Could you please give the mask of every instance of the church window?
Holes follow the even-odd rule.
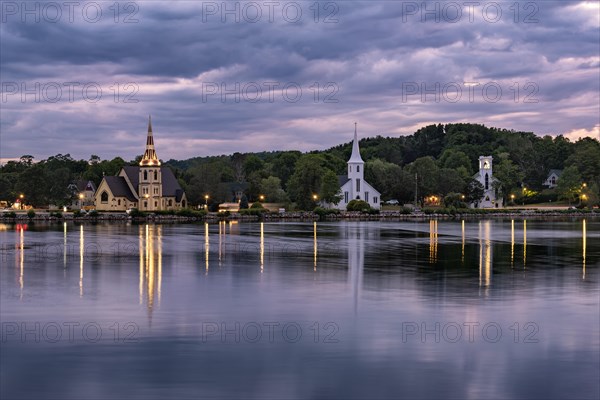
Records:
[[[369,192],[367,192],[369,191],[365,192],[365,197],[364,197],[366,202],[369,202]]]
[[[157,175],[158,177],[157,172],[157,170],[155,170],[154,173],[154,180],[157,180],[158,179]]]
[[[183,199],[181,203],[182,207],[184,207],[185,209],[186,205],[186,201],[184,200]]]
[[[147,171],[144,171],[143,177],[144,175],[143,179],[146,180],[148,179]]]
[[[156,200],[154,203],[155,208],[156,207],[158,206],[158,202]]]
[[[121,201],[119,198],[118,203],[119,207],[121,205]]]
[[[485,189],[488,190],[489,188],[489,176],[486,172],[485,179]]]
[[[172,206],[172,199],[169,199],[168,202],[168,206]]]
[[[147,208],[148,206],[148,202],[146,201],[144,201],[144,208]]]
[[[101,202],[103,203],[107,203],[108,201],[108,193],[105,191],[104,190],[101,194]]]
[[[357,165],[357,172],[360,172],[360,167],[361,166]]]
[[[348,196],[349,198],[348,194],[349,195],[347,191],[345,192],[344,193],[344,202],[347,203],[348,203]]]
[[[360,179],[356,179],[356,192],[360,192]]]

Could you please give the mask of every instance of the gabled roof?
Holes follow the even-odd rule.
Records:
[[[138,201],[134,195],[131,191],[124,177],[118,176],[105,176],[104,179],[110,190],[115,197],[124,197],[131,201]]]
[[[346,184],[349,180],[348,176],[346,175],[338,175],[338,182],[340,187],[341,187]]]
[[[69,185],[69,189],[70,188],[79,192],[83,192],[87,190],[94,191],[96,190],[95,184],[91,181],[87,180],[76,180]]]
[[[548,174],[548,178],[549,177],[553,174],[554,174],[558,177],[560,177],[563,171],[564,170],[556,169],[551,169]]]
[[[175,197],[177,202],[179,202],[183,196],[184,192],[172,171],[169,167],[163,167],[160,167],[162,179],[162,195],[165,197]],[[139,186],[139,178],[140,166],[124,166],[123,169],[133,187],[137,190]]]

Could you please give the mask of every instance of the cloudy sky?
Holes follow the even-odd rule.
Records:
[[[322,149],[350,140],[355,120],[359,123],[359,136],[395,136],[409,134],[430,123],[470,122],[551,135],[564,134],[572,138],[600,135],[600,16],[599,1],[454,2],[367,1],[307,2],[267,1],[248,2],[152,1],[126,2],[1,2],[0,34],[1,99],[0,132],[0,158],[5,159],[32,153],[37,160],[59,153],[87,159],[91,153],[109,159],[118,155],[130,160],[143,152],[148,114],[152,115],[158,155],[164,160],[247,151],[298,149],[303,150]]]

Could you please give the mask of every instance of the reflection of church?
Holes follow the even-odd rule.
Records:
[[[492,156],[479,156],[479,171],[472,177],[483,185],[484,191],[482,198],[478,201],[473,202],[471,205],[472,208],[496,208],[503,207],[503,199],[499,193],[499,187],[498,189],[499,180],[493,177],[493,172],[492,163],[493,159]]]

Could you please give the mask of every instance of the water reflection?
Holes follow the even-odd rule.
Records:
[[[139,250],[139,292],[140,304],[143,304],[144,294],[146,299],[147,308],[151,314],[155,304],[155,297],[160,306],[161,297],[162,277],[162,226],[158,225],[145,225],[144,227],[140,226],[139,231],[139,241],[140,245]]]
[[[207,222],[204,224],[205,230],[205,241],[204,245],[205,251],[205,273],[208,274],[209,268],[209,252],[210,248],[209,233],[209,226]]]
[[[346,225],[346,231],[348,251],[348,261],[349,279],[353,289],[354,311],[356,314],[358,307],[359,290],[362,286],[365,254],[365,245],[364,241],[365,231],[363,224],[353,226],[351,225]]]
[[[514,220],[515,219],[511,220],[511,268],[514,268],[514,253],[515,241]]]
[[[83,225],[80,225],[80,229],[79,252],[79,261],[80,259],[79,265],[80,269],[79,282],[79,292],[81,298],[83,295],[83,282],[84,260],[84,229]]]
[[[582,268],[582,279],[585,279],[586,263],[586,248],[587,242],[586,221],[585,218],[582,222]]]
[[[492,257],[491,226],[491,222],[488,220],[479,222],[479,244],[480,248],[479,267],[479,286],[489,287],[491,281]]]
[[[264,223],[260,221],[260,272],[263,273],[264,269]]]
[[[464,266],[465,254],[465,220],[462,220],[461,223],[461,234],[462,238],[461,255],[461,262]]]
[[[314,221],[313,226],[313,269],[316,273],[317,267],[318,248],[317,237],[317,223],[318,222]]]
[[[25,228],[23,226],[17,225],[17,229],[19,232],[19,242],[17,246],[19,251],[15,253],[17,257],[17,265],[19,265],[19,278],[20,296],[21,301],[23,297],[24,281],[24,256],[25,258],[24,251],[24,232]]]
[[[430,226],[430,243],[429,247],[430,249],[429,262],[434,265],[437,261],[438,247],[438,220],[430,220],[429,224]]]
[[[523,222],[523,266],[524,270],[526,268],[527,252],[527,222],[525,219]]]

